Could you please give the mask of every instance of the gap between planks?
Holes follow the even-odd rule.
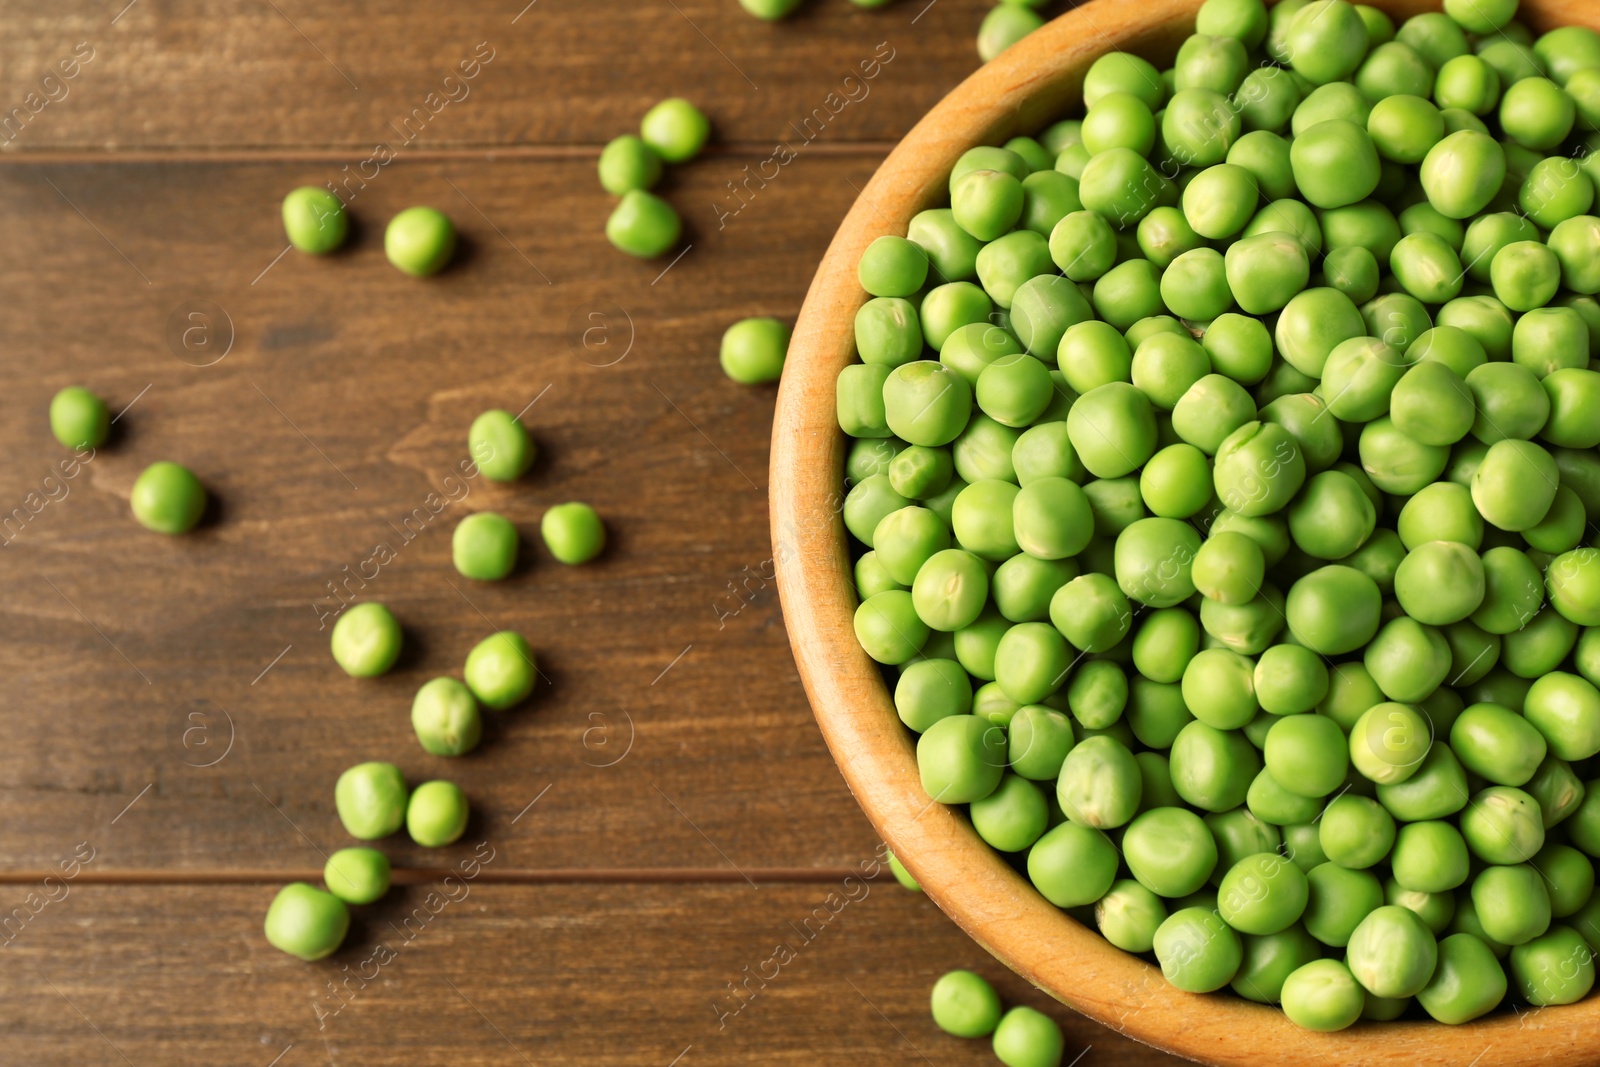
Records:
[[[841,882],[847,877],[866,878],[858,868],[746,868],[742,871],[722,868],[508,869],[494,870],[484,867],[474,880],[479,882],[518,885],[603,884],[721,884],[749,882],[775,884],[816,884]],[[152,870],[83,869],[71,880],[76,884],[133,885],[234,885],[279,884],[290,881],[316,882],[322,878],[322,869]],[[459,872],[455,868],[396,867],[391,874],[395,885],[429,884]],[[48,877],[61,878],[57,870],[0,871],[0,885],[36,884]],[[882,879],[890,876],[884,871],[875,877]]]
[[[180,148],[166,149],[70,148],[8,151],[0,150],[0,164],[68,165],[118,163],[226,164],[321,163],[353,163],[371,150],[367,147],[325,147],[258,148],[234,147],[215,149]],[[532,144],[528,145],[466,145],[442,148],[409,148],[397,153],[394,162],[413,160],[421,162],[597,159],[604,146],[597,144]],[[810,143],[805,149],[805,154],[844,157],[882,157],[894,149],[898,140]],[[701,157],[770,156],[773,142],[740,142],[707,146]]]

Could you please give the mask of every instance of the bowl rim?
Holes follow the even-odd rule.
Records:
[[[1063,1003],[1125,1035],[1179,1056],[1220,1065],[1246,1065],[1268,1057],[1293,1067],[1352,1063],[1447,1065],[1579,1064],[1600,1061],[1600,995],[1556,1011],[1507,1011],[1458,1027],[1423,1021],[1356,1026],[1334,1035],[1301,1030],[1276,1009],[1229,996],[1198,998],[1166,984],[1156,967],[1113,946],[1054,906],[976,835],[955,808],[931,803],[921,789],[911,736],[898,719],[880,670],[856,643],[852,622],[855,597],[842,518],[844,437],[835,420],[834,379],[855,357],[852,318],[865,299],[854,266],[870,241],[885,234],[903,235],[913,213],[942,199],[952,163],[964,149],[1038,129],[1081,98],[1082,74],[1094,57],[1112,48],[1169,55],[1191,26],[1201,0],[1092,0],[1056,19],[972,74],[917,123],[878,169],[843,220],[812,282],[793,335],[774,416],[769,487],[771,534],[780,596],[797,668],[828,746],[868,819],[937,905],[992,955]],[[1574,23],[1600,29],[1600,7],[1591,0],[1524,0],[1518,17],[1538,28]],[[1439,8],[1425,0],[1368,0],[1396,18]]]

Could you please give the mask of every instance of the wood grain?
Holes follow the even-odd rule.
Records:
[[[126,888],[69,885],[8,943],[0,990],[8,1006],[0,1030],[6,1060],[37,1065],[219,1063],[288,1067],[327,1062],[404,1063],[424,1067],[539,1064],[710,1065],[853,1063],[979,1065],[995,1063],[988,1041],[964,1041],[937,1031],[927,1012],[928,988],[948,968],[972,967],[993,980],[1006,1002],[1053,1010],[1066,1029],[1067,1060],[1117,1067],[1155,1063],[1149,1050],[1049,1004],[1048,998],[983,955],[927,901],[888,882],[799,887],[509,887],[459,880],[397,891],[362,914],[345,948],[329,960],[307,965],[266,947],[257,930],[272,887]]]
[[[817,273],[795,332],[773,429],[773,540],[779,547],[779,587],[800,672],[827,740],[869,818],[934,899],[975,938],[1034,983],[1093,1018],[1169,1050],[1214,1064],[1256,1064],[1269,1048],[1275,1062],[1308,1067],[1352,1062],[1457,1065],[1477,1062],[1492,1044],[1499,1063],[1581,1064],[1600,1057],[1600,999],[1529,1017],[1505,1013],[1461,1027],[1406,1022],[1325,1035],[1299,1030],[1276,1010],[1227,997],[1196,998],[1167,984],[1153,965],[1117,950],[1040,897],[1022,876],[979,839],[957,809],[932,803],[921,789],[911,739],[898,720],[879,669],[858,646],[851,624],[855,604],[839,507],[842,496],[842,439],[834,417],[833,386],[840,369],[855,359],[852,316],[865,299],[854,270],[865,246],[884,233],[903,234],[912,214],[938,202],[959,152],[976,143],[992,143],[1042,124],[1078,98],[1084,70],[1108,46],[1163,56],[1191,29],[1198,0],[1155,0],[1135,5],[1088,4],[1029,37],[970,79],[925,117],[891,154],[844,221]],[[1600,11],[1576,0],[1523,4],[1533,24],[1600,24]],[[1401,17],[1433,6],[1406,0],[1379,5]]]
[[[8,743],[0,753],[0,853],[10,869],[43,869],[76,840],[93,837],[110,869],[307,868],[346,839],[331,808],[334,778],[361,759],[394,760],[414,779],[449,776],[469,790],[483,833],[506,834],[507,866],[526,868],[831,868],[875,843],[818,736],[787,649],[773,583],[765,499],[771,388],[740,388],[719,372],[715,344],[726,324],[755,313],[791,317],[828,232],[813,219],[842,215],[874,161],[801,158],[722,231],[693,221],[716,177],[686,170],[668,193],[691,218],[693,248],[669,271],[617,255],[599,233],[608,202],[580,160],[397,165],[353,203],[362,228],[351,249],[325,262],[283,251],[276,199],[317,172],[315,165],[134,164],[8,167],[0,171],[0,212],[12,221],[0,272],[13,312],[0,319],[7,378],[0,472],[0,674],[7,678]],[[473,642],[504,626],[528,635],[547,680],[527,707],[496,717],[480,751],[456,761],[425,756],[409,729],[410,696],[427,677],[458,671]],[[373,682],[344,678],[327,655],[329,584],[390,603],[407,629],[407,652],[395,673]],[[172,540],[140,530],[127,514],[127,490],[143,465],[163,457],[191,464],[213,491],[221,514],[195,536]],[[385,264],[375,224],[411,202],[437,203],[456,217],[469,246],[455,269],[423,284]],[[511,488],[452,477],[477,412],[533,404],[526,416],[543,453],[533,473]],[[129,409],[111,445],[64,479],[43,418],[50,395],[79,381]],[[500,509],[524,530],[526,564],[504,584],[467,583],[449,565],[449,531],[464,513]],[[567,499],[590,500],[608,520],[613,547],[591,567],[560,567],[536,543],[542,509]],[[200,299],[226,308],[237,336],[226,359],[203,369],[180,360],[167,343],[168,316]],[[432,854],[395,843],[397,862],[432,864]],[[379,542],[394,548],[391,564],[371,564]]]
[[[668,96],[691,95],[707,108],[721,141],[763,145],[797,136],[791,125],[826,107],[829,120],[817,142],[892,141],[979,63],[974,43],[985,0],[905,0],[871,12],[840,0],[809,0],[784,24],[766,24],[746,14],[734,0],[655,0],[613,4],[573,0],[484,0],[456,3],[272,0],[133,0],[66,0],[40,8],[12,2],[0,48],[0,145],[11,151],[146,149],[172,151],[339,149],[353,167],[380,140],[405,151],[467,146],[596,146],[634,128],[647,107]],[[862,88],[845,82],[884,42],[895,52],[894,60]],[[80,43],[87,46],[74,78],[61,77]],[[829,94],[854,98],[846,107],[828,104]],[[20,106],[26,112],[7,129],[2,121]],[[476,75],[461,79],[463,59]]]

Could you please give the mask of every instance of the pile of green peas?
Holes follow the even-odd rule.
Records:
[[[616,137],[603,148],[598,164],[599,182],[608,193],[621,198],[607,221],[606,234],[613,246],[628,254],[645,259],[661,256],[676,245],[682,233],[681,218],[669,202],[651,192],[663,176],[665,163],[685,163],[699,155],[710,135],[709,119],[687,99],[671,97],[653,106],[645,115],[638,135],[629,134]]]
[[[992,1037],[992,1046],[998,1060],[1008,1067],[1059,1067],[1064,1053],[1064,1036],[1059,1025],[1047,1015],[1024,1005],[1004,1010],[998,994],[984,978],[969,970],[955,970],[944,975],[933,986],[930,997],[931,1014],[935,1024],[947,1033],[964,1038]]]
[[[1592,214],[1600,172],[1600,34],[1573,26],[1536,36],[1515,19],[1516,0],[1455,0],[1397,26],[1380,10],[1339,0],[1207,0],[1169,69],[1123,52],[1101,56],[1084,77],[1084,110],[1031,137],[969,150],[952,168],[949,206],[928,209],[863,253],[855,361],[837,378],[837,420],[849,437],[842,519],[855,544],[857,640],[890,673],[897,714],[916,735],[921,785],[931,799],[965,807],[977,835],[1024,870],[1039,893],[1122,949],[1154,959],[1177,988],[1279,1004],[1294,1023],[1319,1031],[1410,1015],[1463,1024],[1510,1000],[1543,1007],[1588,995],[1600,942],[1600,560],[1600,213]]]

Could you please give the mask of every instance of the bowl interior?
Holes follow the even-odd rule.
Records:
[[[1202,1062],[1243,1065],[1267,1058],[1285,1064],[1591,1064],[1600,1061],[1600,996],[1554,1010],[1500,1013],[1457,1028],[1426,1022],[1361,1025],[1334,1035],[1300,1030],[1277,1010],[1225,995],[1199,997],[1173,989],[1152,965],[1117,949],[1049,903],[974,833],[959,810],[930,802],[919,783],[912,736],[900,725],[881,672],[856,643],[851,622],[856,602],[842,520],[844,438],[835,421],[834,379],[855,357],[852,318],[867,298],[856,280],[856,263],[866,246],[883,234],[903,235],[913,214],[944,201],[950,168],[966,148],[1036,132],[1080,102],[1083,73],[1100,53],[1122,49],[1164,63],[1192,30],[1200,0],[1092,0],[1034,33],[974,74],[925,116],[886,160],[844,220],[815,277],[795,330],[775,413],[770,486],[772,532],[782,604],[799,671],[830,749],[867,816],[936,903],[989,952],[1060,1001],[1135,1039]],[[1524,0],[1519,17],[1538,30],[1572,23],[1600,29],[1600,4],[1593,0]],[[1409,0],[1371,0],[1398,20],[1439,5]]]

